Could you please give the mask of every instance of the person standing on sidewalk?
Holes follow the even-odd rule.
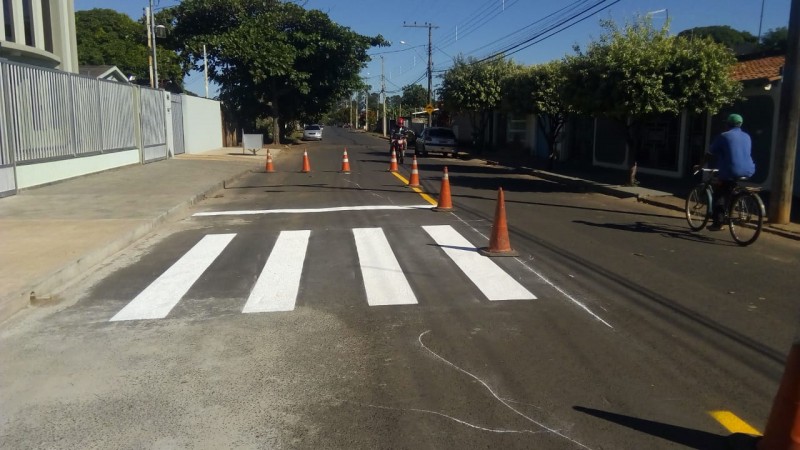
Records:
[[[743,118],[738,114],[730,114],[726,121],[728,130],[720,134],[712,143],[697,168],[703,165],[710,160],[712,168],[717,169],[717,182],[714,186],[712,208],[712,224],[708,229],[713,231],[722,230],[726,202],[739,179],[752,177],[755,172],[755,164],[752,159],[751,151],[752,143],[750,135],[742,130]]]

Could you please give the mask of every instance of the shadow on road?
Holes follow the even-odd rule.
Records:
[[[580,220],[575,220],[574,223],[597,227],[612,229],[630,232],[658,234],[665,237],[681,239],[697,242],[701,242],[719,245],[725,245],[724,241],[722,241],[684,229],[669,227],[638,221],[634,223],[597,223]]]
[[[736,433],[730,436],[724,436],[698,430],[653,421],[580,406],[573,406],[574,410],[611,422],[672,442],[691,448],[701,450],[721,450],[730,449],[733,442],[745,443],[750,441],[754,449],[757,438]]]

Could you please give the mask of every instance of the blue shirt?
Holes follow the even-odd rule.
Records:
[[[714,156],[713,167],[719,170],[718,177],[724,180],[732,180],[739,177],[751,177],[755,172],[755,165],[751,156],[751,139],[749,135],[742,131],[740,127],[733,127],[728,131],[721,134],[713,141],[709,149],[708,153]]]

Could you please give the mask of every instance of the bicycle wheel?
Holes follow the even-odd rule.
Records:
[[[710,218],[711,193],[703,183],[696,186],[691,190],[686,199],[685,208],[686,218],[691,230],[696,231],[702,230],[707,224]]]
[[[765,209],[762,201],[756,194],[749,192],[743,192],[735,195],[731,202],[728,213],[728,220],[731,235],[735,242],[741,246],[746,246],[751,244],[756,241],[760,234],[763,226],[763,218],[765,214]]]

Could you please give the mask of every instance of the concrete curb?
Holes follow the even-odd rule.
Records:
[[[8,294],[0,298],[0,323],[4,322],[23,309],[40,304],[57,302],[60,294],[73,285],[84,278],[93,267],[147,235],[163,224],[179,220],[186,217],[188,209],[202,200],[213,195],[230,183],[253,171],[250,167],[239,173],[212,185],[200,193],[194,195],[146,223],[135,228],[131,231],[107,243],[101,248],[93,250],[73,260],[61,268],[28,284],[24,289]]]

